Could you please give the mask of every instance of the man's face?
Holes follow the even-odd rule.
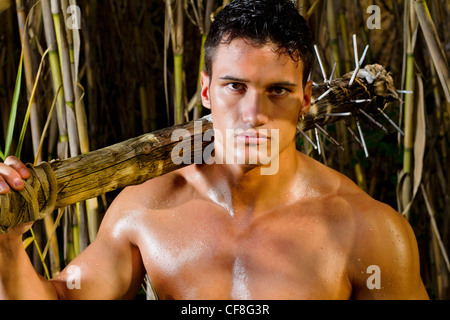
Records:
[[[311,98],[311,81],[303,89],[302,62],[296,63],[287,55],[279,55],[271,45],[256,47],[241,39],[236,39],[228,44],[221,44],[216,50],[213,60],[211,77],[202,72],[202,100],[205,107],[211,109],[215,133],[216,157],[220,155],[217,150],[224,150],[233,146],[236,154],[243,153],[247,163],[250,156],[257,155],[258,159],[263,148],[272,157],[269,150],[273,150],[273,144],[278,142],[278,149],[279,153],[295,143],[296,126],[300,114],[308,111]],[[274,139],[276,133],[280,139]],[[230,146],[230,139],[234,141]]]

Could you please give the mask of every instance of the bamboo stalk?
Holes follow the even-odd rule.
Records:
[[[174,47],[174,66],[175,88],[175,113],[176,115],[175,124],[179,124],[184,122],[183,93],[184,88],[183,83],[183,67],[184,47],[183,42],[184,38],[183,34],[184,30],[183,23],[183,8],[181,0],[176,0],[176,19],[175,33],[172,35],[175,36]]]
[[[424,0],[415,0],[414,3],[415,10],[429,50],[438,74],[444,93],[448,102],[450,102],[450,69],[435,26],[431,18],[431,16],[426,3]]]
[[[197,119],[201,117],[203,108],[201,101],[201,73],[204,69],[205,65],[203,64],[205,63],[204,58],[204,52],[205,54],[204,48],[207,37],[207,33],[205,33],[201,35],[201,47],[200,51],[199,70],[197,80],[197,90],[195,95],[196,97],[196,102],[194,108],[194,119]]]
[[[0,124],[2,129],[0,133],[6,141],[6,139],[8,126],[8,116],[9,118],[8,109],[6,108],[0,108]],[[5,81],[4,55],[5,57],[4,53],[0,58],[0,89],[6,88]],[[6,92],[5,93],[1,92],[0,93],[0,105],[9,105]],[[0,153],[1,151],[1,146],[0,148]],[[1,158],[1,153],[0,156]]]
[[[61,67],[61,59],[62,55],[58,49],[54,21],[52,14],[49,0],[42,0],[42,11],[45,35],[47,46],[50,50],[49,55],[50,66],[54,93],[57,97],[57,120],[59,135],[59,140],[57,146],[57,155],[59,159],[65,159],[68,157],[69,149],[69,137],[67,129],[67,108],[65,104],[65,88],[63,82]],[[66,254],[67,241],[67,237],[64,238],[64,254]],[[54,222],[46,224],[46,226],[50,226]],[[51,215],[47,215],[50,219]],[[47,233],[50,232],[47,228]],[[66,232],[64,234],[66,237]]]
[[[62,34],[63,48],[68,46],[68,52],[69,60],[64,63],[70,64],[70,68],[65,67],[70,71],[72,77],[68,81],[72,87],[73,92],[74,104],[72,111],[74,113],[76,121],[76,131],[74,127],[73,131],[77,133],[78,149],[79,153],[86,153],[90,151],[87,123],[87,119],[84,102],[81,90],[78,84],[78,64],[80,44],[79,30],[72,25],[70,29],[65,23],[66,28],[62,27],[61,30]],[[90,241],[93,241],[96,236],[98,228],[98,203],[96,198],[89,199],[85,202],[77,203],[76,208],[76,220],[79,224],[80,236],[80,243],[79,252],[83,251],[88,245]],[[67,13],[68,7],[68,0],[61,0],[61,7],[64,19],[61,21],[67,21],[68,17]],[[70,5],[76,6],[76,0],[70,0]]]
[[[184,54],[183,41],[183,6],[181,0],[166,0],[166,24],[169,29],[169,35],[171,39],[173,55],[174,71],[174,88],[175,92],[174,94],[175,98],[174,109],[174,123],[177,124],[184,122],[183,95],[183,58]]]
[[[13,134],[16,116],[17,116],[17,108],[19,97],[20,92],[23,66],[23,51],[22,51],[19,64],[17,75],[15,82],[15,86],[13,95],[12,102],[7,129],[6,140],[4,154],[1,156],[5,158],[10,155],[10,151],[13,140]]]
[[[334,65],[334,76],[338,78],[341,76],[341,64],[339,45],[338,39],[337,35],[335,15],[334,0],[328,0],[327,5],[327,14],[328,26],[330,41],[330,45],[332,58],[332,65]],[[348,139],[345,124],[341,122],[337,124],[337,136],[340,141],[344,141],[344,144],[347,145],[347,141]],[[344,163],[348,163],[349,155],[349,149],[344,150],[340,149],[338,151],[340,159],[344,159],[347,161],[341,161],[337,164],[339,167],[340,172],[344,172]]]
[[[184,111],[182,107],[183,99],[183,54],[174,54],[174,67],[175,89],[175,124],[179,124],[183,122],[184,116]]]
[[[200,92],[201,86],[200,82],[201,74],[204,68],[204,45],[206,41],[209,31],[211,23],[211,15],[214,10],[214,0],[207,0],[205,11],[200,1],[198,1],[197,10],[191,0],[193,9],[197,14],[195,15],[196,19],[192,19],[194,24],[198,26],[200,33],[201,37],[200,52],[199,63],[199,67],[197,79],[197,90],[188,107],[188,113],[192,108],[194,111],[193,120],[200,118],[202,115],[203,105],[202,107]]]
[[[94,67],[95,46],[91,46],[91,28],[95,34],[97,2],[86,3],[86,4],[84,13],[88,22],[92,27],[82,29],[83,35],[86,40],[84,43],[84,52],[86,63],[86,84],[87,82],[86,94],[92,107],[89,110],[90,140],[89,138],[90,145],[89,149],[98,149],[98,133],[99,135],[98,123],[97,96],[97,88],[95,84]]]
[[[62,85],[62,81],[59,58],[56,45],[56,40],[53,22],[50,9],[49,0],[42,0],[42,10],[46,43],[47,41],[47,47],[51,48],[49,52],[49,59],[54,93],[58,95],[57,110],[59,135],[58,152],[58,156],[61,160],[67,158],[68,140],[66,120],[66,114],[64,106],[64,91],[59,89]]]
[[[314,2],[309,9],[305,16],[304,16],[307,21],[308,21],[321,1],[322,0],[315,0]]]
[[[344,7],[339,11],[339,23],[343,44],[344,58],[344,62],[340,64],[343,65],[344,72],[347,73],[351,72],[351,60],[350,42],[349,40],[350,38],[347,25],[348,15],[349,13],[345,12]],[[358,185],[363,189],[365,185],[365,178],[362,174],[361,165],[358,161],[353,168],[355,177],[357,177],[356,181]],[[343,157],[345,163],[349,163],[351,154],[356,158],[354,148],[346,148],[343,153]],[[343,141],[344,145],[348,145],[349,141],[349,137],[346,130],[340,130],[341,139]],[[353,127],[351,128],[356,129],[356,123],[352,120]],[[341,6],[345,5],[343,4],[347,1],[341,1]],[[344,172],[344,168],[341,167],[342,172]]]
[[[141,124],[144,132],[150,132],[150,117],[147,99],[147,96],[145,84],[146,83],[144,74],[142,70],[138,70],[138,84],[139,98],[141,114]],[[136,50],[136,58],[139,65],[142,64],[143,51],[143,47],[141,39],[140,29],[136,24],[134,27],[134,33],[136,44],[137,49]]]
[[[82,91],[78,83],[78,62],[76,61],[79,54],[79,44],[75,45],[78,49],[74,52],[74,39],[79,42],[79,30],[75,28],[71,30],[66,28],[67,42],[69,50],[69,54],[72,78],[71,82],[73,87],[75,111],[75,115],[77,124],[77,128],[79,139],[79,150],[82,154],[90,151],[87,124],[87,119]],[[67,0],[61,0],[61,6],[63,14],[67,12]],[[70,5],[76,6],[76,0],[70,0]],[[64,15],[64,20],[66,20],[66,15]]]
[[[341,10],[339,14],[339,23],[342,36],[344,45],[343,51],[344,49],[344,69],[345,73],[347,73],[351,71],[351,57],[349,47],[349,40],[348,33],[347,22],[345,14],[343,10]]]
[[[71,29],[66,28],[67,40],[69,48],[71,69],[72,70],[74,98],[75,98],[75,113],[79,138],[79,147],[81,154],[89,152],[90,148],[87,119],[83,95],[80,87],[78,84],[78,64],[80,46],[79,44],[80,40],[79,29],[75,28]],[[80,219],[82,224],[86,218],[86,226],[90,237],[83,236],[84,241],[83,245],[83,249],[87,246],[88,240],[88,237],[91,242],[95,239],[99,225],[98,216],[98,203],[97,198],[87,199],[86,204],[81,204]],[[67,13],[67,0],[61,0],[62,13]],[[76,6],[76,0],[70,0],[70,5]],[[66,15],[64,15],[64,21],[68,21]]]
[[[411,94],[406,94],[403,113],[404,121],[404,129],[405,135],[403,143],[403,168],[400,176],[401,180],[399,184],[400,190],[399,198],[402,199],[399,208],[401,212],[403,212],[408,221],[410,218],[410,210],[405,210],[406,205],[411,202],[412,196],[412,177],[411,175],[412,169],[414,134],[413,121],[414,117],[414,105],[415,97]],[[415,80],[414,73],[415,67],[414,62],[415,34],[417,29],[415,28],[416,24],[413,7],[405,4],[405,10],[409,11],[405,13],[405,22],[406,24],[404,29],[406,42],[405,47],[406,51],[405,56],[406,56],[404,69],[405,71],[405,89],[410,92],[414,92],[415,86]],[[409,19],[407,18],[409,13]]]
[[[435,219],[435,215],[434,211],[429,202],[427,193],[423,184],[420,184],[420,186],[425,202],[428,214],[430,219],[431,225],[432,230],[435,237],[439,244],[439,247],[446,266],[448,272],[450,273],[450,261],[444,245],[441,238],[437,224]]]
[[[76,118],[75,112],[73,82],[69,50],[63,21],[61,21],[61,18],[58,0],[51,0],[51,8],[54,24],[55,33],[60,55],[61,72],[62,76],[62,82],[64,90],[65,104],[65,108],[67,123],[69,146],[70,156],[73,157],[79,155],[79,141]]]
[[[32,58],[32,52],[29,45],[29,38],[25,23],[26,23],[26,14],[24,5],[23,0],[16,0],[17,14],[18,20],[19,30],[21,37],[21,42],[24,56],[23,65],[28,95],[28,99],[30,99],[34,81],[33,73]],[[31,134],[33,145],[34,154],[36,155],[38,151],[41,128],[37,109],[38,107],[34,98],[31,102],[30,120],[31,128]],[[39,162],[41,162],[43,158],[39,158]]]
[[[405,96],[405,120],[405,134],[404,147],[403,170],[406,173],[410,173],[412,165],[413,139],[414,141],[413,128],[414,106],[414,97],[411,93]],[[414,55],[410,52],[407,57],[406,91],[414,92],[415,87],[414,76]]]
[[[80,146],[78,128],[78,123],[76,116],[73,78],[72,73],[72,67],[69,49],[67,40],[65,24],[60,13],[59,0],[51,0],[51,7],[58,46],[60,53],[60,59],[65,97],[68,135],[70,156],[74,157],[80,154]],[[88,246],[88,233],[86,211],[86,207],[85,203],[77,203],[70,208],[72,225],[74,253],[75,257]]]
[[[0,103],[4,106],[13,106],[15,91],[11,94],[6,88],[10,84],[7,79],[11,79],[13,83],[12,76],[14,74],[16,83],[22,75],[23,63],[23,57],[20,58],[20,65],[16,66],[20,70],[20,74],[15,72],[18,70],[14,70],[16,67],[12,59],[11,63],[7,63],[8,57],[13,57],[14,55],[12,45],[7,45],[1,53],[0,51]],[[4,158],[9,155],[6,151],[6,144],[13,143],[12,139],[8,139],[8,132],[10,127],[9,122],[10,124],[11,109],[5,107],[0,108],[1,118],[2,132],[5,143],[4,149],[0,149],[0,157]],[[15,14],[14,10],[6,8],[12,5],[12,1],[11,3],[5,3],[5,12],[2,13],[3,23],[4,23],[3,27],[6,32],[6,39],[14,39],[13,24],[13,14]],[[18,87],[18,83],[14,87]]]
[[[327,13],[328,27],[330,39],[331,54],[333,58],[332,61],[332,65],[336,62],[336,76],[339,77],[341,76],[341,65],[339,49],[339,45],[337,35],[336,26],[335,13],[334,4],[334,0],[328,0],[327,5]]]

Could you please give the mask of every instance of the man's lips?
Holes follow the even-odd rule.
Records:
[[[261,132],[255,131],[246,131],[248,132],[244,132],[237,134],[236,133],[236,138],[240,140],[244,140],[246,142],[244,143],[255,144],[262,143],[266,142],[271,139],[267,134]]]

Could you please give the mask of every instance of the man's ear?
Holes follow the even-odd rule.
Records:
[[[210,109],[211,107],[210,95],[209,93],[210,79],[208,75],[207,75],[205,71],[202,71],[201,74],[201,95],[202,103],[205,108]]]
[[[313,82],[312,81],[308,81],[304,88],[303,97],[303,101],[302,106],[300,112],[301,114],[306,115],[309,111],[311,105],[312,97],[312,86]]]

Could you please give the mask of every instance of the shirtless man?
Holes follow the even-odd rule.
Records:
[[[401,215],[388,206],[371,198],[346,177],[297,151],[295,144],[296,125],[300,115],[309,111],[312,83],[305,81],[311,66],[311,45],[305,21],[297,13],[290,0],[267,1],[235,0],[216,17],[207,44],[207,71],[202,74],[202,99],[205,107],[211,109],[215,130],[221,132],[223,139],[216,139],[216,158],[224,157],[226,129],[244,129],[233,138],[244,143],[246,160],[261,147],[278,143],[279,154],[269,156],[279,161],[278,170],[270,175],[261,175],[262,163],[192,165],[149,181],[141,185],[126,188],[113,202],[102,222],[97,238],[90,246],[70,263],[80,271],[80,289],[70,289],[67,283],[69,273],[67,268],[54,279],[47,281],[36,274],[21,243],[22,235],[31,225],[22,225],[0,236],[0,298],[7,299],[120,299],[134,297],[147,272],[161,299],[429,299],[420,276],[418,248],[412,229]],[[10,156],[0,167],[3,194],[11,187],[17,190],[22,187],[14,182],[28,177],[22,162]],[[378,271],[379,288],[370,285],[369,276]],[[278,140],[263,132],[279,132]]]

